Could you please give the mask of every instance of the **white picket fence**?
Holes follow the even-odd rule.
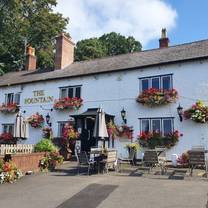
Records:
[[[34,145],[32,144],[18,144],[16,145],[0,145],[0,155],[11,154],[25,154],[32,153],[34,150]]]

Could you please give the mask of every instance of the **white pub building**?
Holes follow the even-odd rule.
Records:
[[[81,134],[84,128],[87,132],[87,139],[81,141],[83,146],[89,141],[93,131],[95,118],[96,109],[102,106],[109,119],[113,119],[115,124],[120,125],[126,120],[126,124],[133,127],[133,141],[137,139],[138,135],[142,132],[155,131],[159,131],[163,134],[177,130],[183,134],[175,145],[167,149],[166,156],[170,159],[172,154],[177,154],[179,155],[195,146],[208,146],[208,123],[204,123],[196,122],[190,119],[184,119],[181,113],[189,108],[199,100],[203,101],[204,105],[208,105],[208,40],[204,40],[170,47],[164,29],[159,44],[159,48],[150,50],[80,62],[74,62],[74,43],[64,35],[57,37],[55,63],[55,70],[49,70],[36,69],[36,57],[32,48],[28,49],[26,65],[24,71],[12,72],[0,76],[0,103],[5,105],[13,103],[17,103],[22,114],[26,119],[37,112],[45,118],[45,126],[50,125],[53,130],[54,137],[61,137],[63,127],[65,123],[73,118],[76,120],[76,127]],[[145,91],[153,88],[159,90],[170,90],[174,88],[178,93],[177,99],[173,102],[167,103],[163,105],[151,106],[137,102],[138,95]],[[75,97],[83,99],[83,104],[79,109],[61,110],[54,109],[54,102],[58,99],[67,97]],[[16,114],[0,112],[0,133],[9,132],[13,134]],[[18,143],[35,144],[42,138],[42,129],[29,126],[29,138]],[[125,146],[130,140],[122,138],[116,138],[113,145],[110,138],[109,145],[116,147],[120,155],[126,153]],[[123,108],[126,114],[125,118],[121,118],[121,112]],[[183,109],[178,109],[179,104]],[[49,115],[46,122],[46,115]]]

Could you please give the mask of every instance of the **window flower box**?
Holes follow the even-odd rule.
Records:
[[[176,130],[176,131],[170,133],[163,136],[161,132],[153,131],[155,132],[141,132],[139,136],[138,135],[139,144],[143,147],[153,149],[157,147],[159,147],[164,146],[164,147],[169,149],[174,146],[175,146],[178,141],[179,141],[179,137],[183,135],[179,133],[180,132]]]
[[[137,102],[151,107],[156,106],[163,105],[175,102],[178,98],[178,92],[174,89],[165,90],[161,89],[151,88],[150,89],[143,91],[137,98]]]
[[[0,107],[0,112],[5,113],[3,114],[8,114],[17,113],[19,110],[19,106],[15,103],[11,103],[9,104],[2,104]]]
[[[83,104],[83,100],[80,98],[75,97],[73,98],[65,97],[67,98],[61,98],[55,101],[54,106],[53,105],[54,109],[59,110],[64,110],[71,109],[78,110]]]
[[[31,126],[31,127],[36,128],[41,128],[44,122],[44,120],[43,116],[38,113],[37,113],[33,115],[28,118],[28,121]]]
[[[183,115],[185,119],[189,119],[195,122],[200,123],[207,123],[208,121],[208,106],[205,106],[201,101],[197,101],[199,102],[196,102],[196,104],[192,105],[190,108],[185,111]]]
[[[16,139],[14,139],[13,135],[10,133],[2,133],[0,136],[0,144],[16,144]]]

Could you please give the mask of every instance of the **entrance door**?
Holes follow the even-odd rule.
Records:
[[[95,122],[95,119],[91,117],[87,117],[86,119],[85,117],[85,127],[82,131],[81,138],[81,149],[82,151],[86,151],[89,152],[91,148],[91,147],[96,146],[96,140],[97,139],[93,138],[93,134]]]

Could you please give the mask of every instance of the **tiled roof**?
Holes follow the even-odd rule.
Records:
[[[38,70],[34,72],[22,71],[18,72],[14,72],[8,73],[0,77],[0,86],[4,86],[35,82],[65,78],[73,77],[86,76],[92,74],[106,73],[111,72],[124,70],[128,70],[138,68],[145,68],[150,66],[166,64],[177,62],[181,62],[196,59],[208,58],[208,40],[203,40],[195,42],[179,45],[161,49],[156,49],[139,52],[98,59],[87,61],[76,62],[70,65],[65,68],[60,70],[48,71]]]

